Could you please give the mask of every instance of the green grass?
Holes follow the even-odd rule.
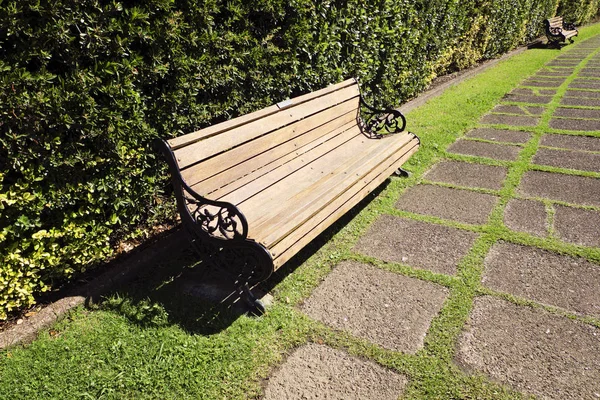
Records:
[[[503,96],[562,52],[555,50],[533,49],[504,61],[473,78],[450,88],[442,95],[408,114],[409,128],[421,137],[422,147],[406,166],[414,174],[408,179],[393,178],[380,191],[329,230],[275,275],[266,286],[272,289],[275,299],[267,314],[260,318],[241,316],[224,309],[211,310],[209,305],[181,293],[181,283],[194,265],[193,256],[186,254],[170,261],[158,261],[155,270],[147,272],[120,293],[112,295],[99,305],[78,309],[50,329],[43,332],[35,342],[0,352],[0,398],[21,399],[75,399],[170,398],[218,399],[253,398],[261,396],[263,380],[293,348],[309,341],[322,343],[374,361],[408,376],[410,380],[405,397],[411,399],[436,398],[522,398],[518,394],[480,375],[467,375],[452,362],[456,343],[476,296],[493,295],[515,303],[539,308],[600,327],[600,320],[577,316],[566,311],[488,289],[480,285],[485,255],[498,240],[535,246],[600,262],[600,250],[563,243],[550,235],[547,239],[511,231],[503,225],[503,210],[511,198],[518,197],[516,190],[524,173],[530,170],[542,170],[598,177],[598,174],[531,165],[542,134],[550,131],[548,122],[573,75],[562,84],[543,114],[539,127],[523,130],[534,132],[531,140],[524,145],[516,162],[504,162],[478,157],[461,156],[445,152],[448,146],[478,124],[479,119],[501,101]],[[432,322],[423,349],[412,355],[390,351],[326,326],[307,317],[297,307],[319,284],[337,263],[344,260],[359,260],[393,272],[447,287],[450,293],[440,313]],[[442,158],[507,167],[508,175],[500,191],[481,191],[498,195],[500,199],[485,226],[471,225],[398,210],[393,206],[404,190],[418,183],[429,183],[421,175]],[[455,276],[444,275],[398,263],[388,263],[354,252],[352,247],[381,214],[395,215],[480,233],[474,245],[459,264]],[[581,29],[577,43],[600,33],[600,24]],[[543,200],[549,211],[561,202]],[[563,49],[563,53],[577,47],[571,44]]]

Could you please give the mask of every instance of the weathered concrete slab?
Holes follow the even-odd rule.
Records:
[[[545,146],[569,149],[575,150],[594,151],[600,152],[600,137],[596,137],[573,135],[551,134],[542,135],[541,145]]]
[[[568,150],[558,150],[554,149],[540,148],[533,159],[533,163],[537,164],[585,171],[600,172],[600,154],[589,153],[585,152]]]
[[[554,116],[576,118],[596,119],[600,119],[600,109],[595,110],[591,109],[564,108],[559,108],[555,111]]]
[[[600,98],[600,91],[580,90],[572,89],[570,89],[566,91],[565,96],[568,97],[594,98],[596,99]]]
[[[456,361],[467,369],[484,373],[493,379],[509,385],[520,391],[536,395],[543,399],[566,400],[598,399],[600,377],[600,329],[560,316],[551,314],[543,310],[520,306],[488,296],[475,299],[474,306],[464,332],[459,339]]]
[[[302,307],[303,311],[313,318],[338,329],[347,331],[356,336],[368,340],[385,348],[406,353],[414,353],[422,347],[432,319],[438,314],[448,294],[448,288],[382,270],[373,266],[354,262],[343,262],[335,268],[306,301]]]
[[[466,190],[453,189],[431,185],[418,185],[408,189],[400,198],[396,205],[397,208],[414,213],[436,216],[440,218],[458,221],[473,224],[485,224],[490,214],[498,199],[496,196],[474,192]]]
[[[495,113],[502,113],[522,115],[526,116],[533,115],[539,116],[543,113],[545,109],[543,107],[529,106],[505,105],[498,105],[490,112]]]
[[[554,89],[541,89],[521,88],[515,88],[509,93],[514,95],[535,96],[552,96],[556,94],[556,90]]]
[[[522,148],[517,146],[505,145],[469,140],[460,139],[449,147],[447,151],[451,153],[476,156],[508,161],[513,161],[517,159]]]
[[[333,349],[327,346],[310,343],[295,350],[275,373],[269,378],[265,391],[264,400],[300,400],[317,399],[344,400],[348,399],[357,400],[367,399],[390,400],[397,400],[402,394],[407,383],[406,377],[383,367],[371,361],[364,360],[350,355],[340,350]]]
[[[502,185],[507,173],[507,169],[503,167],[455,161],[442,161],[433,166],[433,168],[425,174],[424,178],[431,181],[449,183],[461,186],[479,188],[493,189],[498,190],[502,188]]]
[[[527,171],[524,176],[519,187],[519,192],[530,196],[541,197],[577,204],[584,205],[600,206],[600,179],[595,178],[561,174],[538,171]]]
[[[480,122],[487,124],[500,124],[514,126],[536,126],[539,122],[539,118],[526,116],[507,115],[499,114],[488,114],[483,116]]]
[[[478,237],[476,233],[429,223],[385,215],[383,215],[375,222],[366,235],[361,238],[355,247],[355,250],[367,255],[389,262],[398,262],[422,269],[427,269],[439,273],[451,275],[455,274],[457,265],[466,254]]]
[[[556,205],[556,212],[554,221],[554,225],[556,232],[561,240],[580,245],[594,247],[600,247],[600,211],[581,209]]]
[[[484,139],[492,141],[523,144],[530,140],[533,134],[529,132],[518,131],[514,130],[504,130],[489,128],[477,128],[470,131],[466,134],[467,137],[471,137]]]
[[[494,245],[488,254],[484,262],[485,270],[482,282],[485,286],[495,290],[512,294],[549,305],[556,306],[584,315],[600,317],[600,297],[597,292],[600,285],[600,265],[594,264],[584,259],[567,256],[532,247],[500,242]]]
[[[600,81],[596,82],[590,81],[586,81],[576,80],[570,84],[569,87],[570,88],[592,89],[600,89]]]
[[[573,97],[563,97],[561,100],[561,105],[576,106],[600,107],[600,99],[593,99]]]
[[[538,77],[542,77],[546,76],[553,77],[567,77],[571,75],[570,71],[554,70],[543,69],[533,76]]]
[[[545,237],[547,234],[547,228],[546,226],[547,216],[544,204],[538,201],[518,199],[511,199],[507,205],[504,215],[504,224],[510,229],[515,231],[524,232],[541,237]]]
[[[569,119],[562,119],[552,118],[549,124],[550,128],[558,129],[580,131],[600,131],[600,120]]]
[[[543,104],[549,104],[552,100],[552,96],[532,95],[522,95],[510,93],[504,96],[504,100],[522,103]]]
[[[530,79],[522,82],[521,85],[524,86],[536,87],[553,88],[558,88],[563,82],[564,81],[548,80],[543,80],[539,78],[535,79]]]

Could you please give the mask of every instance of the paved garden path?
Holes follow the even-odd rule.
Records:
[[[417,355],[426,345],[431,324],[447,303],[452,290],[439,283],[452,278],[463,280],[470,311],[455,336],[451,362],[470,375],[478,375],[521,393],[552,399],[600,399],[600,266],[597,262],[600,246],[600,36],[570,47],[511,92],[470,131],[447,149],[446,158],[432,167],[418,182],[399,197],[394,215],[381,216],[355,246],[356,261],[342,261],[302,305],[302,310],[311,318],[387,350]],[[354,357],[341,350],[317,343],[304,345],[292,352],[271,375],[265,390],[265,399],[337,398],[342,399],[398,399],[411,380],[370,360]],[[415,277],[385,269],[387,262],[429,272]]]

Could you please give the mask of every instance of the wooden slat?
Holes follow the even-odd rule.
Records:
[[[274,184],[286,179],[286,185],[278,185],[276,191],[284,190],[280,193],[275,193],[272,202],[285,201],[285,196],[290,195],[318,178],[317,176],[304,175],[298,178],[296,171],[304,169],[317,171],[326,168],[327,164],[332,162],[331,157],[326,157],[329,153],[342,160],[343,153],[354,154],[359,150],[359,143],[352,139],[360,135],[364,137],[357,126],[349,124],[350,129],[346,129],[339,134],[308,152],[286,164],[234,191],[217,199],[239,205],[267,189],[269,195],[274,194],[271,190]],[[250,211],[261,213],[262,207],[267,205],[260,205],[260,210],[252,209],[254,202],[250,207]],[[294,182],[290,184],[289,178],[293,174],[295,178]],[[266,201],[266,196],[260,197]]]
[[[216,188],[209,193],[211,198],[219,199],[239,189],[279,168],[286,168],[287,173],[293,173],[294,169],[300,167],[287,165],[289,163],[298,163],[303,164],[319,156],[316,152],[307,157],[306,154],[315,148],[324,144],[350,130],[355,124],[353,121],[348,123],[310,142],[296,151],[290,153],[272,162],[265,165],[256,162],[257,165],[262,165],[253,171],[236,180],[231,181],[221,187],[213,181],[220,179],[220,176],[213,177],[197,185],[198,189],[203,189],[206,187],[210,189]],[[236,173],[241,172],[236,169]]]
[[[303,221],[309,219],[321,208],[330,202],[335,201],[346,190],[380,165],[395,154],[405,152],[404,148],[414,139],[414,135],[406,133],[397,136],[380,139],[369,139],[381,143],[366,150],[358,159],[354,158],[352,164],[348,165],[344,163],[327,175],[312,185],[305,187],[302,191],[292,198],[288,198],[280,207],[274,208],[256,220],[245,214],[250,223],[250,235],[257,240],[269,247],[286,236]],[[293,175],[292,179],[297,179]],[[258,200],[263,196],[258,196]]]
[[[192,187],[213,176],[217,176],[217,178],[200,187],[199,193],[208,193],[253,171],[261,166],[266,165],[289,153],[294,151],[308,143],[351,121],[356,119],[358,110],[358,99],[352,99],[280,129],[234,149],[195,165],[182,171],[182,178]]]
[[[344,198],[339,202],[331,203],[322,209],[312,218],[270,249],[273,256],[275,269],[280,267],[331,225],[355,206],[371,192],[384,182],[392,173],[412,156],[417,151],[418,147],[416,140],[413,147],[399,158],[389,163],[384,171],[374,171],[364,179],[370,182],[364,186],[362,182],[359,182],[344,193]]]
[[[198,141],[224,132],[265,117],[281,110],[277,105],[273,105],[264,109],[229,120],[191,133],[174,138],[168,141],[169,144],[173,150],[189,145]],[[313,92],[291,99],[291,104],[300,104],[352,85],[356,85],[357,81],[353,78],[331,85],[323,89]]]

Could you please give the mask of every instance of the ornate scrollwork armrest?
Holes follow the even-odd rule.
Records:
[[[576,30],[576,27],[574,23],[570,22],[563,22],[563,29],[571,31]]]
[[[560,27],[550,27],[549,30],[552,35],[560,35],[562,32],[562,28]]]
[[[358,117],[360,126],[364,134],[373,138],[379,138],[383,136],[382,134],[398,133],[403,131],[406,126],[406,120],[404,116],[400,111],[393,109],[377,109],[367,104],[361,94],[360,99],[360,104],[366,109],[362,112],[363,118],[360,114]]]
[[[201,229],[205,234],[214,239],[229,240],[242,240],[247,238],[248,230],[248,225],[244,216],[238,208],[230,203],[211,200],[203,197],[199,195],[182,182],[183,192],[183,197],[186,210],[179,210],[182,217],[185,212],[195,225]]]

